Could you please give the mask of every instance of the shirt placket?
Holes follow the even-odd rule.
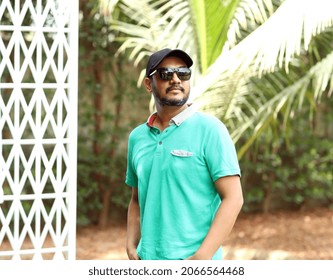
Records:
[[[155,129],[154,133],[156,133],[156,150],[155,155],[157,156],[161,156],[163,152],[164,148],[164,143],[167,139],[167,138],[170,134],[175,129],[175,125],[171,125],[163,131],[158,130],[160,129],[154,128]]]

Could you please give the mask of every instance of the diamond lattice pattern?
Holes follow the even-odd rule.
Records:
[[[69,251],[69,229],[70,217],[68,208],[70,188],[74,188],[69,183],[71,174],[69,153],[71,141],[68,135],[71,128],[70,113],[71,104],[70,97],[70,13],[72,1],[58,0],[27,0],[23,1],[1,0],[0,5],[0,168],[0,259],[67,259]]]

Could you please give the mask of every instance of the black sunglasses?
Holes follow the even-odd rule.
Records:
[[[158,73],[161,80],[169,81],[170,80],[173,78],[173,74],[176,73],[179,79],[183,81],[189,80],[191,76],[191,71],[190,69],[185,67],[180,67],[182,68],[159,68],[153,71],[149,76],[150,77],[154,75],[156,73]]]

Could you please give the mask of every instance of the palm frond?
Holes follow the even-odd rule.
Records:
[[[188,52],[194,60],[191,99],[195,101],[199,107],[223,119],[230,126],[235,143],[249,129],[253,130],[253,135],[239,151],[241,156],[257,137],[282,114],[285,124],[289,114],[307,100],[311,103],[319,102],[323,92],[333,93],[332,67],[333,63],[331,52],[323,60],[319,49],[314,48],[312,67],[305,73],[294,73],[290,65],[298,61],[297,57],[309,50],[313,38],[333,26],[332,0],[233,0],[227,1],[213,0],[207,1],[185,0],[120,0],[118,6],[127,20],[113,20],[112,28],[122,36],[117,38],[123,43],[119,51],[131,50],[129,58],[137,64],[153,52],[164,47],[181,48]],[[254,76],[262,78],[263,88],[254,93],[250,91],[254,88],[250,85]],[[323,46],[332,46],[332,37],[324,37]],[[265,82],[265,75],[272,72],[269,82]],[[284,67],[285,74],[275,71]],[[228,5],[223,7],[223,2]]]
[[[248,35],[249,34],[260,25],[264,23],[274,12],[283,0],[241,0],[233,15],[233,19],[229,27],[228,34],[228,41],[226,47],[230,48],[235,46],[239,40],[245,38],[244,33]]]
[[[200,53],[200,64],[201,72],[204,73],[208,67],[212,64],[221,53],[227,39],[228,30],[235,11],[239,3],[239,0],[229,1],[214,1],[194,0],[190,0],[192,23],[196,29],[197,41],[199,46],[198,50]]]
[[[99,0],[99,4],[100,10],[103,15],[107,17],[111,16],[114,11],[117,4],[118,4],[119,0]]]
[[[249,67],[260,75],[265,72],[274,71],[276,66],[281,67],[285,66],[286,71],[288,71],[288,66],[291,60],[295,55],[299,55],[302,48],[307,49],[312,38],[333,25],[333,14],[332,12],[333,4],[331,0],[285,0],[273,15],[269,17],[265,23],[260,26],[248,36],[228,52],[228,63],[232,62],[231,69],[248,69]],[[212,66],[212,71],[216,72],[216,68],[224,62],[221,58],[216,67]]]
[[[288,87],[283,88],[284,82],[281,86],[281,91],[275,94],[272,98],[261,103],[257,110],[256,114],[242,119],[246,119],[244,123],[239,122],[239,126],[233,130],[232,135],[235,142],[243,135],[246,130],[250,129],[253,131],[252,138],[251,136],[240,150],[239,148],[239,157],[241,157],[258,136],[272,121],[276,119],[279,113],[283,111],[284,119],[284,124],[285,124],[292,111],[303,106],[303,102],[306,100],[312,104],[315,102],[319,103],[323,94],[331,95],[333,88],[333,51],[328,56],[314,66],[303,76]],[[270,80],[270,84],[272,85],[272,81]]]

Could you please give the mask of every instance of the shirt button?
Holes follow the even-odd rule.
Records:
[[[162,143],[162,141],[160,141],[159,144],[160,146]]]

